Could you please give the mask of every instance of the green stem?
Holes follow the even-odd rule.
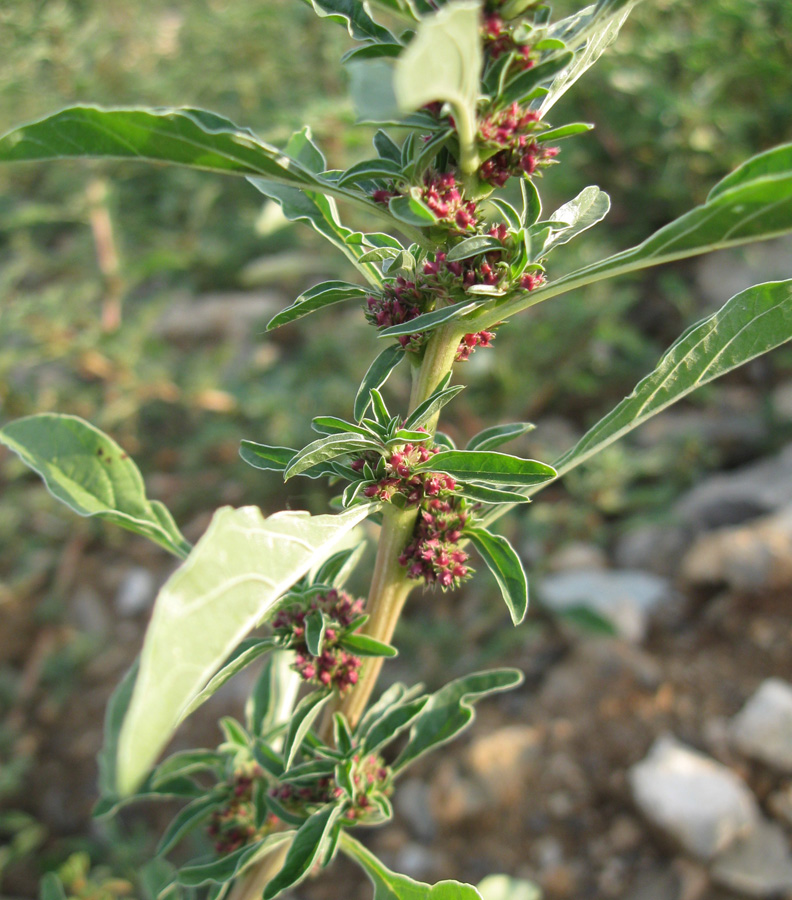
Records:
[[[370,636],[387,643],[391,640],[405,602],[415,583],[407,578],[399,559],[412,536],[418,514],[418,509],[401,510],[389,504],[384,510],[375,566],[366,607],[369,618],[363,630]],[[422,363],[415,375],[410,402],[410,411],[427,399],[452,368],[461,335],[458,325],[447,325],[434,333],[427,345]],[[332,736],[332,712],[341,711],[353,728],[366,708],[383,663],[383,658],[372,658],[365,661],[361,669],[358,683],[326,714],[322,729],[324,740],[330,740]],[[432,432],[436,425],[436,418],[426,426]]]

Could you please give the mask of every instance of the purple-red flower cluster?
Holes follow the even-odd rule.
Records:
[[[408,443],[395,450],[385,459],[385,475],[376,482],[364,488],[363,492],[366,497],[387,502],[392,500],[397,493],[404,497],[407,506],[416,506],[428,497],[436,497],[440,494],[454,491],[457,485],[451,476],[437,472],[415,472],[415,467],[430,460],[432,456],[438,452],[439,448],[417,443]],[[354,462],[352,467],[359,471],[366,464],[364,459]]]
[[[470,515],[461,507],[461,498],[452,495],[445,498],[432,498],[422,505],[412,540],[399,558],[400,564],[407,568],[407,576],[412,579],[423,579],[427,585],[439,584],[443,589],[457,587],[472,574],[472,569],[466,564],[470,556],[458,546]]]
[[[386,282],[381,296],[367,296],[366,316],[369,322],[380,329],[402,324],[427,311],[427,295],[417,287],[415,282],[408,280],[399,275],[394,282]],[[403,335],[396,338],[405,350],[416,351],[424,344],[425,335],[421,333],[410,335]]]
[[[492,60],[497,59],[506,53],[515,53],[514,65],[521,70],[527,70],[533,67],[535,63],[533,48],[527,44],[520,43],[515,40],[512,28],[495,12],[484,13],[481,29],[484,42],[484,48]]]
[[[237,772],[228,785],[229,797],[225,805],[213,810],[206,833],[213,839],[215,851],[220,855],[228,854],[264,836],[273,830],[278,823],[277,817],[270,815],[262,827],[256,827],[253,793],[255,781],[262,777],[262,771],[258,766],[254,766],[248,771]]]
[[[558,148],[541,146],[535,139],[540,130],[540,117],[538,112],[521,108],[516,102],[505,109],[492,112],[479,120],[479,137],[486,144],[499,149],[484,162],[479,171],[479,178],[496,187],[502,187],[511,176],[518,175],[533,175],[539,167],[550,163],[558,154]]]
[[[342,821],[348,824],[364,824],[371,814],[379,815],[379,809],[374,799],[375,794],[387,796],[392,793],[392,771],[376,753],[363,756],[355,755],[352,761],[351,776],[354,792],[351,805],[345,809]],[[345,792],[332,777],[322,777],[311,783],[283,784],[272,787],[269,794],[291,811],[301,813],[310,813],[327,804],[338,801]]]
[[[278,611],[272,622],[275,633],[286,638],[290,648],[296,651],[293,667],[304,680],[325,687],[333,687],[341,694],[358,681],[361,662],[360,658],[345,650],[339,644],[339,633],[363,614],[363,599],[354,599],[346,592],[332,589],[325,594],[316,595],[308,604],[294,604]],[[317,610],[323,613],[330,623],[325,631],[322,653],[314,657],[309,651],[305,637],[305,621],[310,613]]]
[[[463,198],[461,188],[453,173],[435,173],[427,172],[424,176],[424,186],[422,194],[422,199],[440,221],[452,226],[458,233],[468,233],[474,230],[477,224],[477,209],[474,201],[467,201]]]

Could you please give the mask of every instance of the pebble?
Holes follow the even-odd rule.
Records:
[[[725,585],[729,590],[745,593],[754,593],[764,590],[785,590],[792,587],[792,504],[775,515],[759,519],[743,526],[718,530],[700,537],[681,561],[681,578],[691,587],[710,587],[714,585]]]
[[[629,530],[619,537],[614,548],[614,559],[617,566],[626,569],[639,569],[663,576],[675,575],[680,557],[689,546],[691,535],[691,529],[684,525],[669,522],[664,524],[654,523],[645,524]]]
[[[629,770],[629,780],[634,801],[645,818],[679,843],[686,851],[701,859],[710,859],[733,843],[737,838],[747,835],[759,820],[758,806],[751,792],[743,781],[727,767],[679,742],[674,738],[667,736],[656,740],[646,758]]]
[[[400,782],[394,797],[394,804],[398,812],[406,821],[411,831],[417,838],[427,841],[433,840],[436,834],[436,826],[432,813],[429,790],[425,782],[418,778],[408,778]]]
[[[763,762],[775,769],[785,773],[792,773],[792,684],[778,678],[766,679],[730,723],[730,736],[736,748],[745,755]]]
[[[785,833],[777,824],[761,820],[750,833],[736,842],[716,859],[711,868],[711,876],[716,883],[751,897],[767,898],[784,896],[792,890],[792,858]]]
[[[607,558],[605,553],[598,545],[582,542],[571,542],[563,547],[551,556],[548,563],[549,570],[553,572],[561,572],[592,569],[605,569],[607,565]]]
[[[126,572],[122,579],[115,596],[114,605],[116,612],[123,617],[132,617],[148,611],[151,607],[156,596],[157,584],[155,577],[148,569],[141,567],[135,567]]]

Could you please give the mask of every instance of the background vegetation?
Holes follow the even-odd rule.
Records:
[[[47,409],[79,414],[111,433],[133,453],[154,490],[198,534],[207,512],[224,502],[257,502],[265,509],[313,506],[321,498],[292,493],[237,461],[238,440],[245,437],[292,445],[307,439],[307,422],[316,410],[346,415],[349,395],[375,352],[376,339],[354,309],[265,337],[261,332],[269,312],[302,288],[343,266],[310,234],[288,227],[242,182],[176,170],[66,164],[8,168],[0,178],[0,421]],[[197,105],[214,109],[276,143],[307,121],[333,164],[347,164],[364,153],[365,129],[350,130],[353,119],[339,62],[347,36],[294,0],[178,0],[110,4],[92,0],[14,0],[0,9],[0,131],[71,103]],[[658,0],[638,7],[620,40],[558,111],[558,119],[595,121],[597,131],[564,144],[564,164],[546,174],[547,206],[559,205],[587,184],[599,184],[613,196],[610,223],[568,251],[579,260],[630,245],[704,198],[711,184],[751,153],[789,139],[792,6],[784,0],[709,0],[695,4]],[[27,793],[46,742],[30,740],[43,726],[33,700],[43,693],[56,708],[75,692],[101,644],[90,622],[69,617],[67,597],[74,578],[72,557],[92,553],[114,559],[129,540],[74,521],[50,503],[41,487],[6,455],[0,459],[0,807],[15,810],[0,817],[0,828],[14,839],[0,851],[0,874],[22,893],[39,872],[83,846],[130,878],[147,838],[63,830]],[[642,375],[677,332],[708,310],[693,263],[625,280],[540,309],[498,335],[499,354],[478,353],[469,364],[471,381],[455,427],[467,433],[504,417],[545,421],[535,438],[538,453],[585,427]],[[573,535],[607,542],[606,524],[634,513],[660,515],[670,499],[707,467],[742,461],[726,449],[683,437],[634,459],[615,447],[521,525],[542,552]],[[789,350],[736,374],[736,380],[763,391],[790,368]],[[442,609],[436,644],[452,656],[459,637],[443,630]],[[785,433],[776,428],[765,445],[750,452],[769,450]],[[694,402],[713,402],[721,388],[712,388]],[[311,377],[313,394],[301,387]]]

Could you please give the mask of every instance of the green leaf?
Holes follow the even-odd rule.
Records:
[[[735,295],[720,310],[686,331],[666,352],[653,372],[644,378],[621,403],[587,432],[577,445],[556,462],[559,477],[571,470],[657,413],[699,387],[791,339],[792,335],[792,280],[757,285]]]
[[[523,200],[523,207],[521,219],[523,227],[527,228],[538,222],[542,209],[541,201],[535,184],[530,179],[524,178],[520,180],[521,195]]]
[[[494,237],[487,235],[475,235],[462,241],[454,246],[447,254],[447,261],[457,261],[466,259],[491,251],[501,251],[504,249],[501,241]]]
[[[305,639],[308,651],[311,655],[317,657],[321,655],[325,637],[326,625],[326,620],[320,610],[314,610],[307,615],[305,622]]]
[[[42,477],[49,492],[79,515],[104,519],[148,538],[182,559],[187,556],[191,546],[179,531],[168,511],[162,504],[147,498],[142,477],[136,465],[116,442],[87,422],[74,416],[45,413],[12,421],[0,430],[0,442],[17,454],[24,463]]]
[[[425,331],[433,330],[448,321],[461,316],[477,307],[478,303],[474,301],[463,301],[459,303],[437,309],[431,312],[423,314],[407,322],[382,329],[379,333],[379,337],[393,337]]]
[[[495,578],[508,609],[514,625],[518,625],[524,620],[528,607],[528,583],[522,564],[515,550],[506,538],[479,528],[465,529],[465,536],[469,538]]]
[[[262,623],[285,591],[316,564],[333,552],[351,529],[367,515],[369,508],[362,506],[338,515],[311,516],[303,512],[282,512],[265,519],[255,506],[236,509],[225,507],[216,512],[206,532],[183,565],[171,577],[159,593],[145,638],[132,699],[120,733],[117,761],[117,789],[123,797],[136,788],[193,702],[226,658],[252,628]]]
[[[177,752],[173,754],[156,767],[149,781],[151,785],[155,789],[165,784],[171,779],[206,771],[218,772],[224,765],[222,754],[215,750],[200,749]]]
[[[307,819],[301,826],[295,835],[281,870],[267,885],[264,891],[263,900],[272,900],[290,887],[296,886],[309,874],[317,860],[321,858],[334,826],[342,813],[342,807],[335,805],[327,805]]]
[[[375,134],[373,140],[373,144],[378,156],[382,159],[387,159],[397,164],[401,165],[401,152],[400,148],[384,130],[380,129]]]
[[[487,485],[483,485],[471,482],[457,482],[457,490],[463,496],[474,501],[492,504],[530,502],[530,498],[515,491],[497,489]]]
[[[319,309],[345,301],[365,298],[371,292],[367,288],[343,282],[328,282],[301,295],[289,306],[277,313],[267,324],[267,330],[271,331],[278,327],[297,320]]]
[[[326,436],[308,445],[296,454],[284,471],[284,480],[288,480],[296,475],[301,474],[319,464],[350,454],[363,452],[367,450],[380,450],[380,444],[372,438],[364,435],[341,433]]]
[[[251,663],[274,648],[276,644],[272,638],[259,639],[251,638],[242,642],[223,664],[220,670],[212,677],[204,688],[196,695],[187,708],[184,714],[186,716],[190,714],[212,696],[231,678]]]
[[[67,900],[67,896],[63,884],[57,874],[53,872],[48,872],[41,879],[39,891],[39,900]]]
[[[187,887],[196,887],[212,883],[223,883],[231,880],[253,863],[256,859],[268,854],[291,839],[293,832],[282,832],[269,835],[261,841],[241,848],[221,858],[214,857],[180,869],[177,875],[178,883]]]
[[[523,72],[506,84],[498,99],[500,105],[507,106],[513,103],[521,104],[530,97],[537,86],[548,82],[559,72],[566,68],[573,59],[573,54],[569,52],[563,52]]]
[[[416,429],[432,421],[444,406],[448,404],[452,399],[464,389],[466,385],[455,385],[435,392],[414,410],[405,421],[404,428],[409,429]]]
[[[345,27],[351,37],[359,41],[371,41],[387,43],[397,43],[395,37],[385,28],[377,23],[371,16],[369,10],[369,4],[360,0],[303,0],[307,5],[311,6],[319,17],[328,19]]]
[[[401,163],[388,159],[379,158],[361,161],[352,166],[344,172],[337,182],[340,185],[351,183],[358,184],[365,181],[376,179],[383,179],[390,180],[401,175]]]
[[[432,210],[420,199],[411,195],[392,197],[387,205],[392,216],[401,222],[418,227],[425,227],[436,223],[437,219]]]
[[[442,450],[424,463],[421,463],[415,468],[420,471],[437,471],[444,472],[462,480],[476,480],[495,484],[514,485],[532,485],[548,481],[556,477],[556,469],[535,460],[524,459],[506,454],[490,451]]]
[[[592,130],[595,126],[589,123],[571,123],[566,125],[552,128],[540,133],[536,136],[536,140],[541,143],[559,140]]]
[[[355,397],[353,414],[357,423],[365,416],[371,402],[371,389],[380,390],[385,383],[393,370],[404,358],[404,349],[399,345],[387,346],[374,360],[366,373]]]
[[[483,430],[471,438],[467,445],[466,450],[492,450],[506,443],[534,430],[536,425],[526,422],[521,422],[493,426]]]
[[[324,183],[315,174],[276,148],[262,141],[249,129],[240,128],[224,117],[203,110],[186,108],[160,109],[124,108],[106,109],[90,106],[74,106],[13,130],[0,138],[0,162],[33,161],[69,158],[104,158],[176,164],[223,174],[261,176],[283,183],[309,187]]]
[[[368,876],[374,887],[373,900],[481,900],[481,895],[473,886],[450,880],[442,881],[433,885],[418,882],[406,876],[397,874],[388,869],[366,848],[344,831],[341,836],[341,848],[344,853],[360,865]]]
[[[406,729],[411,726],[428,702],[428,696],[422,696],[409,702],[396,705],[381,716],[372,727],[368,729],[363,740],[363,747],[367,753],[377,752],[380,748],[388,744]]]
[[[542,900],[542,893],[539,887],[532,882],[524,879],[515,879],[505,875],[496,874],[485,877],[476,887],[484,900]]]
[[[369,431],[363,426],[353,423],[347,421],[334,416],[321,416],[313,418],[311,425],[312,429],[322,434],[357,434],[371,436]]]
[[[448,102],[452,107],[461,148],[462,160],[471,155],[475,156],[476,126],[476,107],[479,95],[482,55],[479,33],[480,6],[478,2],[459,0],[422,19],[416,30],[416,35],[396,62],[393,78],[393,88],[399,108],[404,113],[416,110],[433,101]]]
[[[313,580],[320,584],[328,584],[338,589],[342,588],[348,577],[362,557],[367,545],[366,539],[358,542],[352,547],[340,551],[329,558],[317,569]]]
[[[788,173],[792,164],[792,144],[784,144],[752,157],[722,179],[710,191],[707,198],[708,202],[716,199],[725,192],[748,182],[763,178],[782,176]]]
[[[280,205],[284,216],[290,221],[300,221],[305,223],[341,251],[371,285],[379,286],[382,280],[379,270],[371,263],[364,263],[359,260],[371,248],[362,244],[361,235],[342,225],[339,219],[337,207],[334,199],[317,192],[280,184],[260,178],[249,178],[250,183],[262,194]]]
[[[175,846],[191,831],[209,817],[214,809],[220,806],[224,798],[222,792],[211,792],[203,796],[198,797],[180,810],[166,829],[159,841],[156,852],[158,856],[165,855]]]
[[[501,214],[508,227],[513,231],[517,231],[521,229],[522,225],[522,221],[520,216],[516,209],[508,202],[499,198],[492,197],[488,197],[486,201],[497,209]]]
[[[322,691],[314,691],[305,697],[296,707],[290,720],[282,751],[284,758],[284,767],[288,770],[301,747],[303,740],[321,711],[332,697],[332,692]]]
[[[113,691],[108,702],[104,715],[103,744],[97,756],[99,779],[100,802],[93,814],[97,816],[104,815],[114,806],[117,799],[117,759],[119,736],[123,722],[129,708],[139,667],[139,660],[136,660]]]
[[[553,222],[563,222],[567,225],[561,230],[554,228],[549,241],[545,243],[542,254],[548,253],[557,246],[567,243],[579,234],[602,220],[607,214],[610,208],[610,197],[596,186],[590,186],[583,189],[574,199],[563,205],[552,214],[550,218]]]
[[[274,652],[267,658],[260,674],[248,698],[245,708],[245,718],[247,730],[256,738],[264,735],[289,717],[296,698],[300,683],[300,677],[291,668],[293,657],[292,652],[279,650]]]
[[[520,670],[503,668],[484,672],[473,673],[451,682],[430,696],[420,715],[412,725],[408,742],[394,763],[393,768],[395,772],[401,771],[426,752],[451,740],[472,723],[475,715],[473,704],[483,697],[517,687],[524,680]]]
[[[350,757],[353,753],[354,745],[353,738],[346,719],[342,713],[337,712],[333,714],[333,724],[334,742],[339,751],[346,757]]]
[[[562,40],[568,49],[576,52],[572,63],[555,78],[539,108],[543,116],[590,67],[615,40],[624,22],[638,0],[599,0],[601,1],[555,24],[547,36]]]
[[[391,658],[398,656],[398,652],[395,647],[364,634],[356,633],[347,633],[340,638],[340,642],[345,648],[353,651],[356,655],[367,656]]]
[[[275,447],[245,440],[240,443],[240,456],[245,462],[253,467],[261,470],[283,472],[287,467],[289,462],[297,455],[297,451],[291,448],[281,447]],[[330,464],[319,464],[300,473],[304,477],[314,478],[331,476],[336,473]]]

